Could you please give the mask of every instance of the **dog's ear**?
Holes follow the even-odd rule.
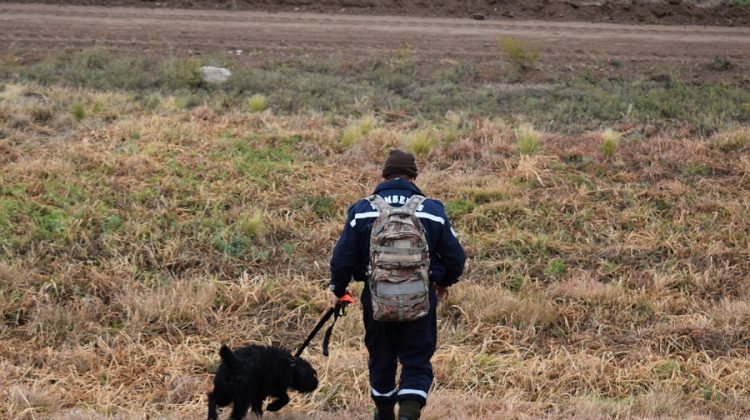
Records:
[[[219,352],[221,359],[226,363],[230,365],[234,364],[236,360],[234,355],[230,348],[224,344],[223,344]]]

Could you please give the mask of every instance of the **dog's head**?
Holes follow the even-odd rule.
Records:
[[[314,391],[318,385],[317,373],[313,367],[305,360],[299,357],[293,359],[291,364],[292,368],[292,382],[290,387],[294,390],[303,393],[308,393]]]

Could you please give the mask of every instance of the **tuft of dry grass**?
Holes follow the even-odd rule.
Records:
[[[620,285],[600,282],[591,278],[584,273],[574,273],[568,280],[557,283],[551,291],[552,296],[560,298],[576,300],[585,303],[599,305],[616,303],[626,295],[624,288]]]
[[[744,128],[742,129],[734,130],[717,134],[711,140],[714,147],[725,153],[730,153],[745,150],[750,146],[750,129]]]
[[[601,146],[602,154],[605,160],[610,161],[613,159],[618,146],[619,141],[622,136],[620,133],[611,129],[606,129],[602,134],[602,144]]]

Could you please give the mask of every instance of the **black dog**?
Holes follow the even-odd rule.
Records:
[[[318,387],[317,373],[309,363],[301,358],[295,358],[287,351],[278,347],[270,347],[251,345],[233,351],[223,344],[219,352],[222,360],[214,379],[214,390],[208,394],[208,420],[217,419],[217,405],[222,407],[233,403],[231,419],[242,420],[251,406],[254,414],[262,416],[264,399],[269,396],[277,398],[266,407],[270,411],[278,411],[290,401],[287,392],[288,388],[304,393],[310,393]]]

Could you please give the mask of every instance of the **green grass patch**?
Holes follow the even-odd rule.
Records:
[[[659,363],[654,366],[651,371],[657,378],[662,379],[668,379],[679,373],[680,369],[680,366],[678,361],[671,359]]]
[[[556,258],[548,261],[544,271],[545,276],[555,278],[562,276],[567,270],[567,265],[564,260]]]
[[[492,188],[473,188],[465,190],[465,193],[469,196],[471,200],[477,204],[483,204],[492,202],[504,199],[509,197],[510,192],[505,190]]]
[[[697,176],[703,176],[709,174],[709,169],[703,163],[692,161],[688,161],[683,170],[684,175],[692,177]]]
[[[45,85],[58,83],[68,86],[106,90],[164,90],[168,91],[196,89],[201,85],[200,62],[193,59],[180,59],[174,58],[160,59],[131,55],[117,54],[101,47],[70,54],[53,55],[28,66],[16,65],[7,70],[23,80],[29,80]]]
[[[120,230],[124,227],[124,222],[123,218],[118,215],[113,215],[104,219],[103,223],[103,227],[104,231],[108,233],[112,233]]]
[[[337,61],[269,63],[260,68],[238,65],[224,90],[201,84],[199,66],[212,60],[168,58],[164,59],[125,55],[101,49],[94,49],[76,53],[52,56],[28,66],[12,61],[0,63],[0,73],[7,74],[10,81],[31,81],[44,85],[56,84],[104,90],[120,90],[137,92],[143,106],[152,108],[161,101],[157,93],[174,93],[179,107],[187,109],[206,104],[221,109],[240,107],[247,95],[262,95],[280,114],[292,114],[302,111],[311,111],[350,115],[375,114],[385,111],[415,116],[443,124],[447,112],[458,110],[469,116],[514,118],[523,114],[523,120],[547,130],[577,132],[596,129],[603,124],[612,125],[617,122],[646,123],[660,128],[689,123],[705,134],[750,121],[750,92],[737,84],[689,84],[680,81],[678,76],[669,73],[657,74],[649,79],[598,78],[590,74],[569,78],[545,87],[519,85],[513,89],[506,88],[508,80],[491,80],[471,64],[460,63],[430,71],[420,67],[409,52],[401,52],[392,57],[357,66],[345,65]],[[522,46],[520,52],[523,57],[527,48]]]
[[[62,210],[42,208],[34,217],[35,230],[32,237],[37,240],[59,240],[64,238],[66,234],[66,229],[71,225],[73,218]]]
[[[214,241],[214,247],[223,254],[233,257],[243,257],[252,259],[256,256],[266,259],[268,254],[258,254],[254,246],[254,242],[253,238],[239,234],[236,235],[218,236]]]
[[[247,140],[237,140],[232,143],[230,153],[233,169],[242,175],[253,179],[263,185],[267,185],[273,182],[275,178],[283,174],[292,171],[294,166],[294,158],[290,147],[286,145],[274,146],[253,145],[251,138]],[[223,154],[218,157],[222,158]]]
[[[452,219],[457,219],[465,215],[474,211],[476,207],[476,203],[467,199],[462,198],[456,200],[448,201],[445,205],[445,209],[448,216]]]
[[[318,196],[306,197],[305,202],[316,216],[321,218],[334,216],[336,213],[335,208],[335,204],[334,200],[330,196],[322,195],[316,195]]]
[[[511,291],[515,293],[519,293],[525,282],[525,281],[523,276],[516,274],[511,276],[507,283],[507,288]]]

